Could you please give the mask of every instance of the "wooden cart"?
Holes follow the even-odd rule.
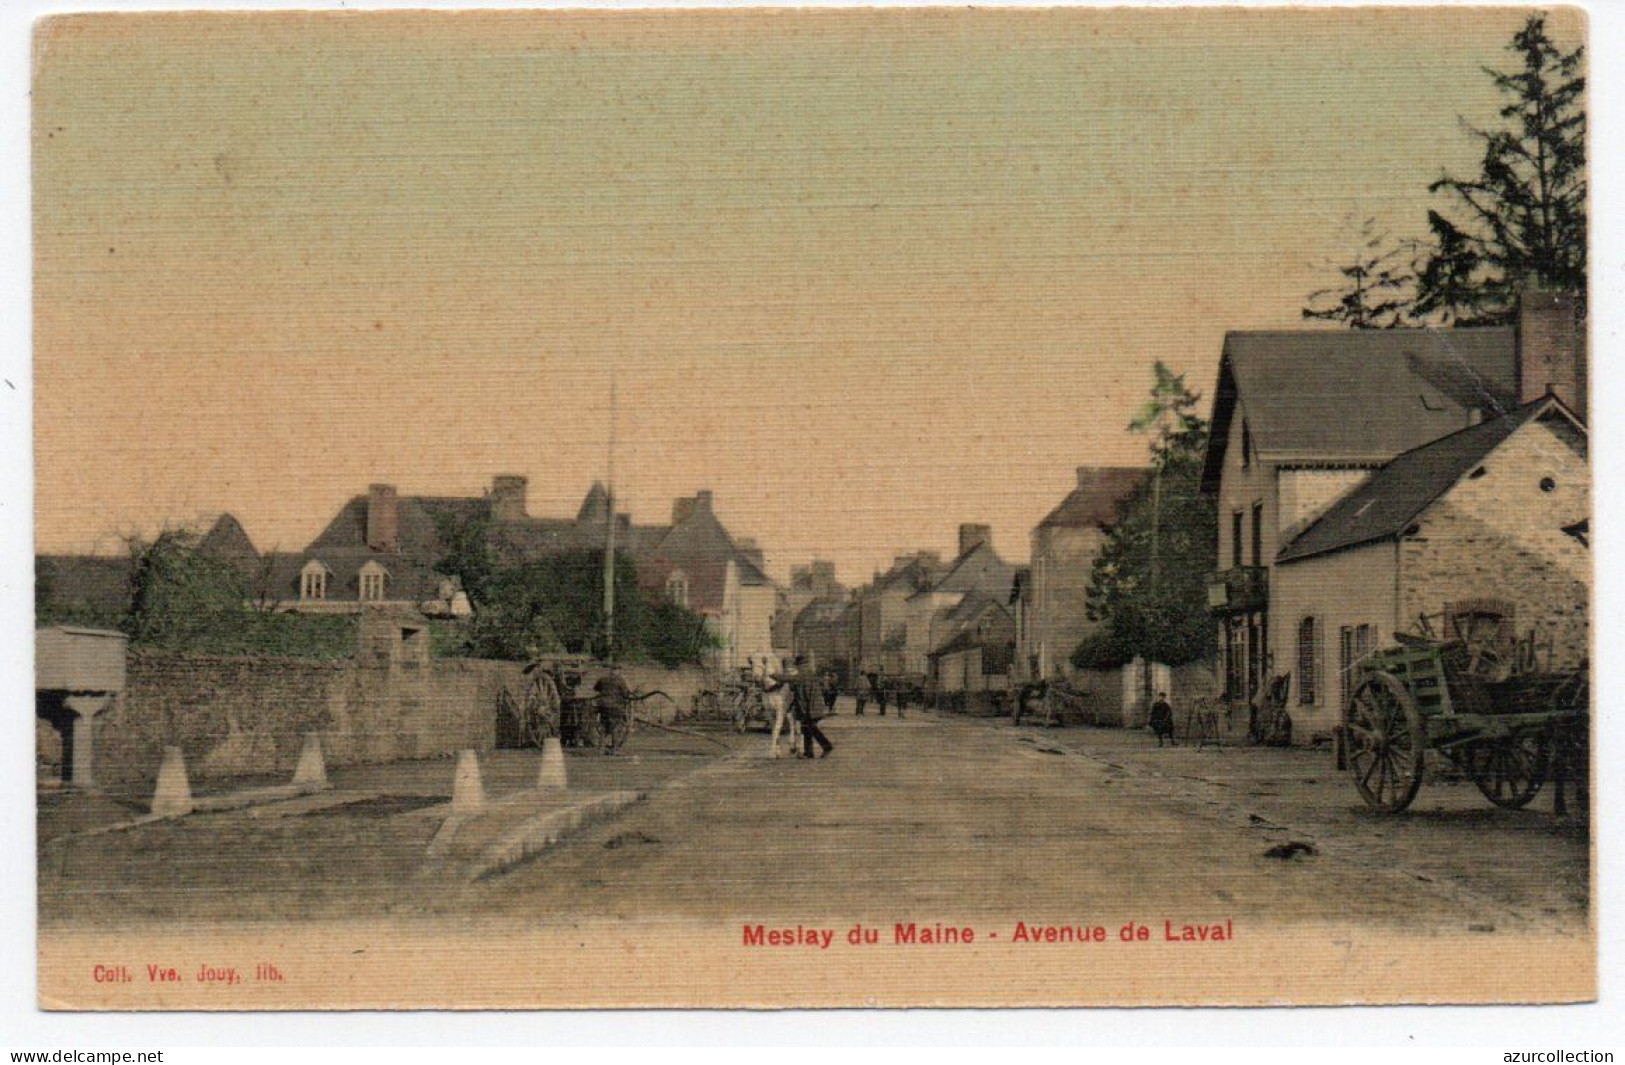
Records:
[[[1365,802],[1382,813],[1406,810],[1422,785],[1428,751],[1449,759],[1495,805],[1513,809],[1526,806],[1555,772],[1559,778],[1555,805],[1561,811],[1563,777],[1583,778],[1585,771],[1584,739],[1589,709],[1588,668],[1567,671],[1537,670],[1535,637],[1513,641],[1503,626],[1483,616],[1453,620],[1449,640],[1427,635],[1397,635],[1398,645],[1374,653],[1358,664],[1356,684],[1346,707],[1340,736],[1342,760]]]
[[[584,747],[612,751],[623,745],[631,733],[637,696],[619,700],[598,692],[598,681],[606,675],[609,666],[586,656],[560,656],[542,656],[525,667],[525,679],[519,687],[504,686],[497,698],[498,746],[539,748],[547,738],[557,736],[565,747]]]

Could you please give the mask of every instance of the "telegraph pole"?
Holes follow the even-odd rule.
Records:
[[[614,661],[615,615],[615,543],[616,535],[615,453],[617,422],[617,383],[615,373],[612,369],[611,380],[607,472],[607,508],[603,576],[603,609],[605,621],[605,658]]]

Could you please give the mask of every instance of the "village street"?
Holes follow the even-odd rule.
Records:
[[[1039,923],[1234,922],[1235,929],[1323,921],[1370,923],[1422,932],[1579,931],[1584,928],[1588,873],[1584,825],[1552,818],[1543,796],[1530,811],[1498,811],[1468,783],[1430,782],[1408,814],[1386,819],[1368,812],[1326,751],[1158,747],[1142,730],[1012,728],[1007,721],[912,713],[906,718],[854,718],[847,704],[826,726],[838,749],[827,761],[768,760],[766,736],[720,734],[726,747],[644,730],[621,757],[570,756],[571,788],[585,795],[615,787],[645,789],[649,799],[508,871],[459,888],[416,874],[434,826],[420,808],[450,794],[450,765],[443,760],[338,771],[334,786],[385,796],[367,803],[275,818],[220,813],[122,832],[41,843],[42,918],[83,922],[208,917],[480,916],[537,919],[613,918],[657,911],[663,919],[702,918],[787,924],[824,919],[1011,927],[1017,918]],[[485,759],[494,796],[533,780],[535,754],[499,751]],[[1278,859],[1265,852],[1296,841],[1314,849]]]
[[[660,914],[786,922],[822,917],[894,922],[1085,922],[1234,920],[1238,925],[1320,921],[1385,923],[1437,932],[1578,929],[1583,927],[1588,874],[1583,830],[1540,809],[1512,812],[1492,808],[1470,784],[1431,786],[1406,816],[1384,819],[1368,812],[1327,751],[1158,748],[1145,731],[1012,729],[1007,722],[912,713],[905,721],[846,713],[826,725],[837,750],[828,760],[772,762],[756,756],[721,762],[550,856],[474,887],[456,906],[477,913],[628,916],[658,899]],[[1289,859],[1265,857],[1269,848],[1293,841],[1310,843],[1316,853]]]

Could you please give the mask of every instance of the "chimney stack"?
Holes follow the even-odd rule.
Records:
[[[395,551],[398,538],[398,495],[395,487],[387,484],[371,484],[369,488],[366,518],[366,541],[369,549],[382,552]]]
[[[712,511],[713,494],[711,490],[707,489],[702,489],[696,493],[696,504],[697,508],[707,513]]]
[[[1530,402],[1548,393],[1554,394],[1582,419],[1586,416],[1587,386],[1584,346],[1575,294],[1542,289],[1532,277],[1526,283],[1520,295],[1517,328],[1517,343],[1520,404]]]
[[[528,482],[526,477],[518,475],[496,475],[493,479],[489,496],[492,519],[498,522],[515,522],[525,520],[528,516],[526,499]]]
[[[963,556],[980,546],[991,542],[991,526],[984,524],[960,524],[958,537],[959,555]]]

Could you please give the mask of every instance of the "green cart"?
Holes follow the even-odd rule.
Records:
[[[1561,813],[1563,779],[1584,779],[1589,697],[1587,666],[1568,671],[1536,670],[1535,639],[1513,640],[1483,619],[1453,619],[1451,639],[1399,633],[1397,646],[1372,653],[1358,664],[1354,689],[1347,703],[1340,738],[1341,760],[1367,804],[1384,813],[1402,812],[1413,802],[1423,781],[1427,752],[1448,758],[1496,806],[1514,809],[1527,806],[1555,772],[1559,776],[1554,807]]]

